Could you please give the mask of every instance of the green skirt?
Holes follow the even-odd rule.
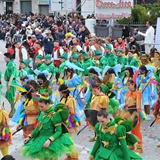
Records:
[[[125,152],[124,154],[123,150],[121,146],[119,146],[114,150],[112,151],[107,149],[103,147],[100,147],[96,154],[95,158],[92,160],[123,160],[127,159],[125,157]],[[142,158],[138,155],[129,149],[128,148],[128,152],[130,160],[142,160]]]
[[[108,112],[111,114],[115,113],[118,109],[119,105],[119,101],[114,98],[111,98],[109,99]]]
[[[22,156],[29,158],[38,158],[39,160],[52,159],[59,159],[57,158],[62,156],[61,155],[65,153],[66,154],[70,155],[74,153],[75,153],[74,143],[70,137],[70,135],[66,133],[67,134],[63,134],[58,138],[52,142],[50,144],[48,148],[43,148],[44,143],[48,140],[49,137],[48,136],[44,136],[40,135],[34,139],[32,139],[26,144],[25,145],[22,152]]]

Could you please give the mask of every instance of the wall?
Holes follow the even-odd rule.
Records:
[[[20,13],[21,12],[20,9],[20,0],[15,0],[13,3],[13,13]]]
[[[0,14],[4,14],[4,2],[0,1]]]
[[[90,15],[94,13],[95,9],[95,0],[86,0],[84,4],[83,5],[84,0],[81,0],[81,6],[82,4],[81,8],[81,12],[84,17],[88,17],[87,16],[89,13]]]
[[[39,9],[38,0],[32,0],[32,12],[35,13],[39,13]]]

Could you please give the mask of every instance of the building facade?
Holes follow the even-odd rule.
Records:
[[[8,13],[27,13],[31,12],[36,13],[42,13],[46,15],[50,14],[49,13],[49,0],[0,0],[0,12],[1,14]]]

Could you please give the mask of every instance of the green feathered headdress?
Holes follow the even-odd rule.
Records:
[[[62,119],[62,122],[67,122],[65,121],[67,120],[69,115],[69,111],[68,107],[64,104],[63,103],[59,103],[55,106],[54,111],[59,113]],[[68,131],[67,126],[63,123],[62,124],[62,133],[68,133]]]
[[[115,93],[111,91],[113,83],[109,82],[106,84],[102,85],[102,92],[106,94],[109,98],[109,99],[114,97],[115,95]]]
[[[65,122],[68,118],[69,114],[69,110],[66,105],[62,103],[58,103],[55,107],[54,110],[55,112],[59,112],[61,116],[63,122]]]

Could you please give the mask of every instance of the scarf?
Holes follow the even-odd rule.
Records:
[[[60,47],[61,46],[58,46],[54,47],[54,52],[56,52]]]
[[[83,45],[86,47],[89,46],[89,42],[87,42]]]

